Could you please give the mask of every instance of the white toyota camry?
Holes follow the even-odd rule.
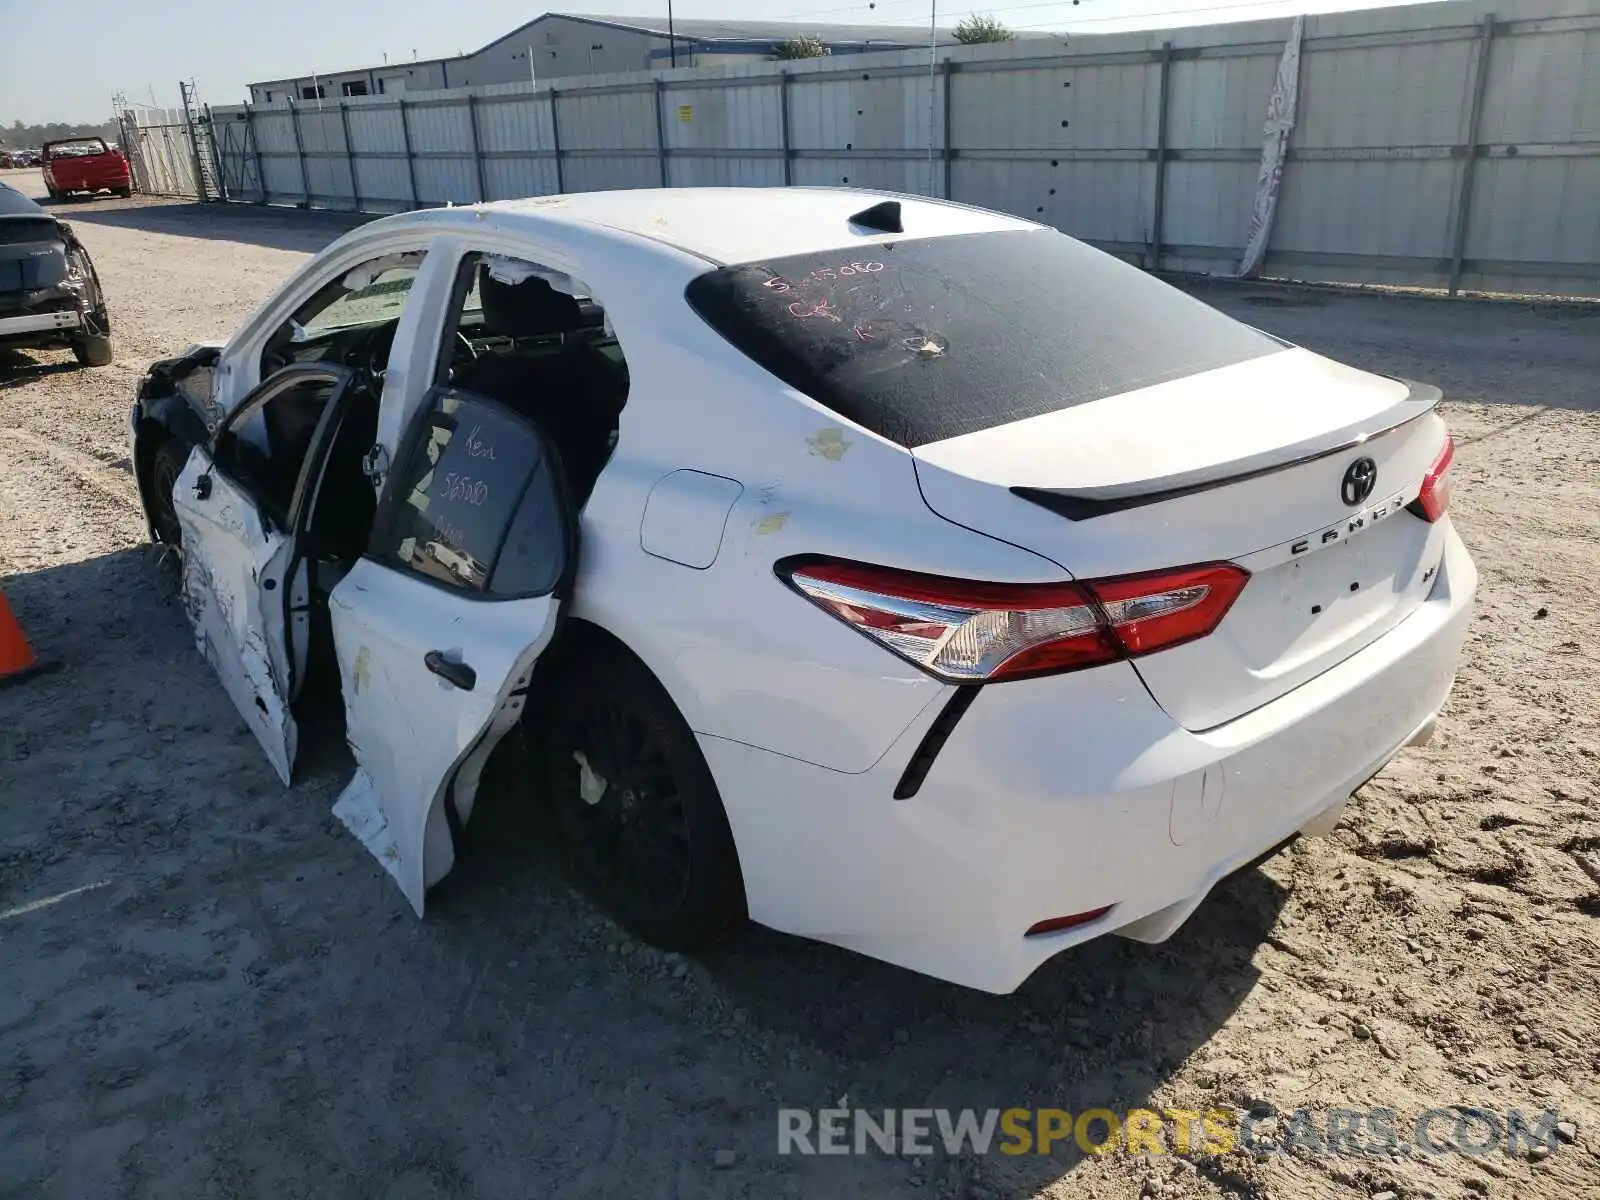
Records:
[[[861,191],[708,189],[575,195],[406,214],[365,225],[314,257],[221,346],[199,346],[151,368],[130,414],[133,457],[153,537],[181,549],[183,599],[200,647],[285,783],[295,770],[298,712],[337,697],[357,769],[335,808],[422,913],[426,889],[448,872],[490,752],[520,725],[525,800],[545,807],[598,897],[645,939],[687,949],[725,937],[747,918],[978,988],[1008,992],[1061,949],[1110,931],[1150,942],[1172,935],[1219,880],[1295,836],[1330,829],[1351,792],[1431,730],[1452,683],[1477,576],[1448,515],[1452,446],[1431,387],[1354,370],[1264,334],[1050,228],[966,206]]]

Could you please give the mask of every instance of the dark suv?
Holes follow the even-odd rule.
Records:
[[[0,349],[70,347],[80,364],[97,367],[111,363],[113,356],[110,324],[103,293],[89,255],[69,227],[11,186],[0,182]]]

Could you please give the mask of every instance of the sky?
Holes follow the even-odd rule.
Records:
[[[471,52],[547,10],[519,0],[417,3],[412,0],[270,0],[264,3],[185,0],[75,0],[71,3],[0,0],[0,124],[106,120],[114,94],[161,107],[178,107],[178,79],[194,79],[203,102],[239,103],[249,82],[395,61]],[[1309,12],[1387,6],[1395,0],[1057,0],[939,0],[938,23],[948,25],[973,12],[992,14],[1012,28],[1111,33],[1119,29],[1251,19]],[[928,25],[930,0],[673,0],[675,17]],[[570,8],[558,2],[557,11],[629,15],[664,12],[667,0],[573,0]]]

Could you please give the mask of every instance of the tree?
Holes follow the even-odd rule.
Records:
[[[1014,41],[1015,34],[993,16],[973,14],[963,19],[956,27],[954,34],[957,41],[964,44],[972,44]]]
[[[26,148],[35,149],[47,141],[83,135],[104,137],[108,142],[116,141],[120,135],[115,122],[98,123],[53,123],[26,125],[20,121],[14,121],[8,126],[0,125],[0,146],[19,149]]]
[[[831,50],[821,39],[813,35],[802,35],[777,43],[774,48],[774,58],[781,60],[790,60],[816,58],[830,55]]]

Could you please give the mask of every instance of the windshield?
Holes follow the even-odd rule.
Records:
[[[719,268],[693,280],[685,293],[691,306],[736,347],[788,384],[849,419],[906,447],[920,446],[1258,357],[1283,348],[1279,343],[1109,255],[1052,230],[1040,229],[895,241]]]
[[[77,157],[103,154],[109,152],[105,142],[98,138],[92,138],[54,144],[47,148],[46,153],[51,157]]]
[[[314,340],[341,329],[397,320],[404,306],[421,264],[422,255],[396,256],[397,266],[382,262],[376,270],[358,269],[349,273],[335,288],[324,290],[297,314],[293,323],[293,342]]]

